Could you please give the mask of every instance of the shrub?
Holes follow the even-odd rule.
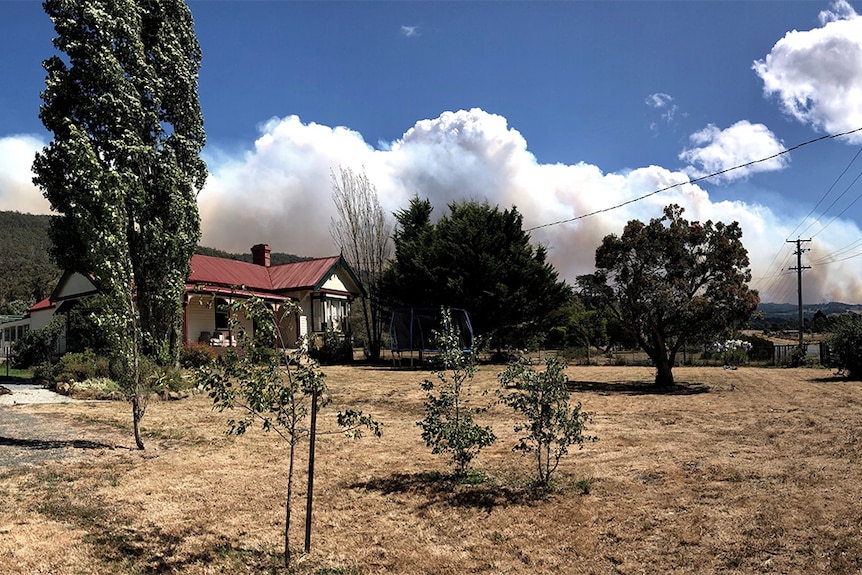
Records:
[[[526,357],[511,363],[499,377],[502,388],[500,392],[501,401],[523,416],[524,420],[515,425],[514,432],[522,434],[514,450],[534,455],[537,471],[536,485],[543,488],[548,486],[551,476],[558,467],[560,459],[568,453],[570,447],[576,445],[581,449],[585,441],[595,441],[594,437],[585,435],[586,423],[590,421],[592,415],[581,410],[581,402],[569,408],[569,392],[564,371],[566,363],[555,358],[547,358],[544,372],[536,371],[530,358]]]
[[[71,353],[63,355],[55,362],[43,363],[34,370],[34,377],[44,379],[53,384],[61,383],[80,382],[93,378],[110,378],[110,366],[107,359],[97,355],[89,349],[81,353]]]
[[[70,388],[69,395],[77,399],[93,399],[102,400],[106,399],[117,400],[123,399],[123,392],[117,383],[111,379],[102,377],[97,377],[78,382],[71,383]]]
[[[57,342],[64,329],[62,318],[54,318],[49,324],[40,329],[27,331],[24,335],[13,344],[12,355],[13,353],[12,364],[15,368],[24,369],[52,361],[56,355]]]
[[[216,353],[211,346],[205,343],[190,343],[182,347],[180,351],[179,358],[180,365],[184,368],[191,369],[202,367],[209,364],[216,357]]]
[[[159,366],[153,363],[147,362],[151,364],[147,366],[145,373],[148,391],[159,394],[166,398],[169,393],[182,391],[192,386],[192,382],[183,377],[183,373],[181,371],[168,366]]]
[[[750,360],[755,361],[772,361],[774,352],[774,344],[767,339],[754,335],[743,336],[743,339],[749,342],[752,346],[748,353]]]
[[[862,316],[855,314],[848,314],[841,317],[829,342],[832,361],[835,367],[845,372],[849,379],[862,380]]]
[[[350,338],[337,331],[328,328],[323,334],[321,345],[313,345],[309,355],[320,363],[326,365],[350,363],[353,358],[353,351],[352,342]]]
[[[706,353],[711,353],[712,357],[721,360],[726,365],[742,365],[748,362],[748,353],[753,347],[750,341],[739,339],[728,339],[714,342],[708,349]]]

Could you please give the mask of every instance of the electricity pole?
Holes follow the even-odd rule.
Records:
[[[809,250],[803,250],[801,246],[801,242],[810,242],[811,239],[804,240],[799,238],[796,240],[787,240],[786,243],[796,243],[796,250],[794,253],[797,257],[797,266],[788,269],[797,270],[798,286],[798,307],[799,345],[801,349],[804,345],[803,336],[803,330],[804,326],[803,313],[802,278],[802,273],[804,269],[810,269],[810,266],[803,266],[801,261],[802,253]]]

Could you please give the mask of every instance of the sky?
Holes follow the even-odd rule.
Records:
[[[801,0],[413,2],[301,2],[270,0],[189,0],[203,57],[198,89],[208,141],[203,153],[210,175],[199,195],[203,245],[243,253],[256,243],[269,243],[273,250],[314,257],[338,253],[329,231],[335,214],[331,176],[343,167],[367,173],[387,214],[405,208],[414,195],[432,202],[435,218],[445,214],[450,202],[472,200],[519,210],[534,242],[548,247],[549,258],[565,281],[593,271],[595,251],[605,235],[621,232],[627,221],[659,218],[665,205],[679,203],[688,220],[739,221],[751,261],[752,285],[766,302],[797,302],[796,239],[802,239],[803,301],[862,303],[862,157],[862,66],[862,2]],[[0,0],[0,209],[49,214],[50,206],[30,180],[34,154],[51,140],[37,116],[45,77],[40,61],[52,55],[53,26],[37,0]]]

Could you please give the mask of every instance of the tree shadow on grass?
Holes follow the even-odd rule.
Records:
[[[438,503],[445,503],[453,506],[480,509],[489,512],[500,506],[529,503],[542,498],[543,492],[529,489],[514,489],[484,481],[480,483],[464,482],[453,475],[434,472],[410,473],[395,473],[390,476],[352,484],[349,488],[380,492],[385,495],[392,494],[410,494],[424,497],[428,500],[419,508],[426,508]]]
[[[652,382],[636,382],[628,381],[606,382],[572,381],[568,381],[567,386],[570,392],[593,392],[603,394],[638,395],[693,395],[711,392],[711,386],[699,383],[678,382],[670,386],[657,386]]]
[[[820,383],[848,383],[853,382],[860,383],[860,381],[853,379],[842,373],[837,373],[829,376],[814,378],[813,381]]]
[[[179,535],[167,532],[159,526],[151,524],[144,528],[131,528],[132,522],[101,522],[78,522],[91,531],[84,540],[99,549],[99,557],[103,563],[115,568],[110,572],[127,572],[131,570],[148,575],[184,572],[192,565],[220,566],[222,572],[235,572],[280,573],[284,555],[273,550],[246,548],[227,536],[221,535],[190,554],[184,547],[187,536],[192,534]]]
[[[17,447],[24,449],[37,450],[44,450],[70,448],[81,449],[115,449],[115,446],[99,442],[86,440],[51,440],[23,439],[11,438],[0,436],[0,446]]]

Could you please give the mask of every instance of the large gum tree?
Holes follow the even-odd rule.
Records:
[[[684,209],[676,204],[665,207],[663,217],[652,219],[647,225],[638,220],[628,221],[621,235],[607,235],[596,251],[596,273],[578,278],[582,290],[604,301],[657,367],[655,385],[670,386],[674,384],[672,369],[678,352],[684,344],[705,343],[749,319],[759,301],[758,293],[748,288],[751,277],[747,252],[741,241],[742,230],[738,223],[690,222],[682,217]]]
[[[43,5],[58,34],[52,42],[59,53],[43,62],[47,75],[39,117],[54,139],[38,154],[34,163],[35,181],[58,214],[52,225],[53,256],[60,267],[89,275],[105,297],[106,305],[99,318],[112,343],[116,376],[132,401],[136,444],[143,449],[139,426],[145,407],[142,359],[145,355],[165,364],[176,358],[182,321],[182,298],[190,258],[201,234],[196,198],[206,179],[206,165],[200,157],[205,138],[197,90],[201,53],[194,32],[192,14],[183,0],[47,0]]]

